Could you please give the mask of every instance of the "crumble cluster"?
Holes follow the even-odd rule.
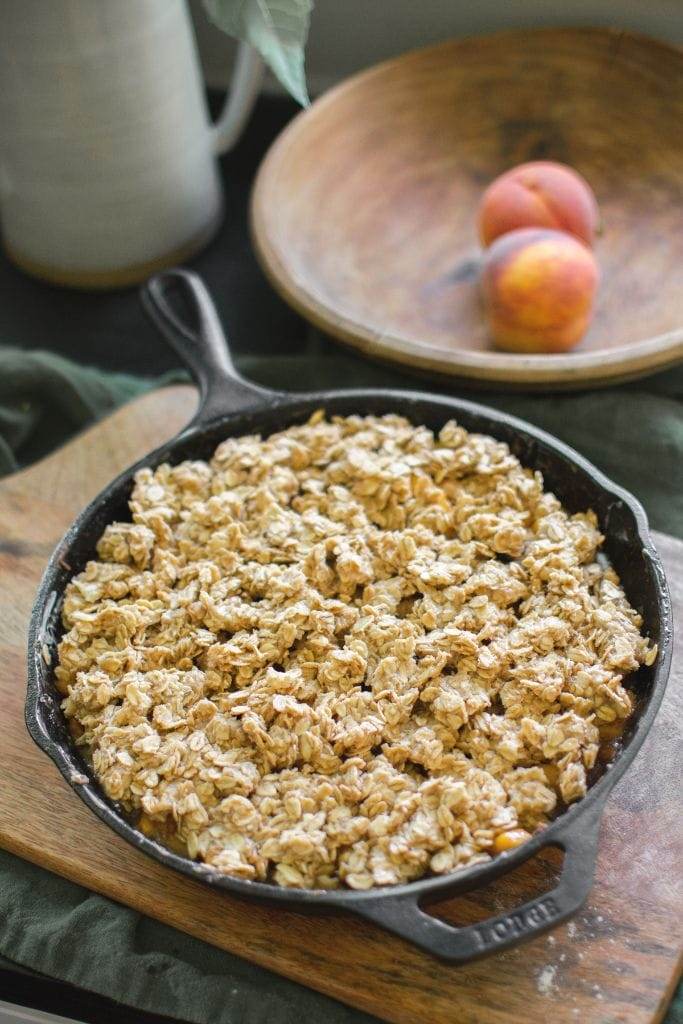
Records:
[[[320,410],[306,423],[270,436],[229,438],[210,459],[139,471],[130,501],[132,521],[108,525],[93,560],[67,587],[56,677],[66,717],[106,794],[138,815],[141,829],[223,873],[287,886],[366,889],[456,870],[515,846],[547,823],[557,809],[584,796],[604,727],[614,731],[633,709],[623,678],[655,657],[613,571],[598,553],[602,540],[592,511],[571,515],[544,489],[541,474],[522,467],[506,445],[448,422],[438,435],[399,416],[326,418]]]

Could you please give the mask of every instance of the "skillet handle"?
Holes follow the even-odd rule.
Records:
[[[416,945],[427,952],[453,963],[462,964],[507,948],[547,931],[574,914],[584,903],[593,883],[601,817],[604,803],[603,799],[593,806],[588,816],[572,823],[574,829],[552,842],[564,849],[565,855],[561,876],[555,889],[522,905],[515,910],[492,917],[475,925],[456,927],[424,912],[419,905],[417,896],[409,893],[392,898],[388,894],[358,902],[355,912]]]
[[[189,371],[200,392],[199,407],[190,425],[201,425],[229,413],[273,402],[280,393],[263,388],[244,379],[235,368],[215,305],[201,278],[194,272],[176,267],[156,274],[141,288],[141,298],[144,309],[165,339],[171,344]]]

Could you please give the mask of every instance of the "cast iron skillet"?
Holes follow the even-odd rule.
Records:
[[[53,553],[39,588],[30,627],[26,719],[32,738],[48,754],[85,803],[118,834],[152,857],[217,889],[303,911],[344,909],[369,919],[431,953],[458,964],[503,949],[543,931],[573,914],[582,905],[592,884],[600,820],[609,792],[631,763],[651,725],[663,694],[671,660],[672,626],[670,603],[662,566],[648,534],[647,518],[639,503],[564,444],[522,421],[468,401],[425,393],[375,389],[333,391],[289,395],[263,389],[241,378],[234,369],[213,303],[198,276],[177,269],[155,276],[143,290],[143,301],[152,318],[186,363],[200,389],[200,404],[194,419],[178,436],[122,473],[77,518]],[[127,504],[134,472],[143,466],[209,457],[222,438],[258,431],[266,434],[303,421],[319,406],[338,414],[400,412],[414,422],[437,429],[454,416],[466,429],[482,432],[507,442],[524,465],[541,470],[548,485],[572,512],[593,507],[606,537],[606,552],[620,575],[630,601],[641,612],[648,635],[660,645],[655,666],[641,670],[634,681],[639,699],[620,754],[581,800],[519,848],[486,862],[446,876],[430,877],[397,887],[360,891],[295,890],[225,876],[173,852],[138,831],[122,808],[105,797],[67,733],[51,668],[41,655],[46,644],[54,664],[61,630],[60,611],[65,584],[94,554],[97,541],[108,522],[130,519]],[[553,891],[479,924],[456,928],[422,911],[421,905],[478,887],[513,869],[546,846],[560,847],[565,853],[561,878]],[[182,299],[183,317],[176,311]]]

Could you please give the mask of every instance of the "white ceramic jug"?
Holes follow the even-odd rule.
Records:
[[[206,243],[220,222],[223,195],[215,157],[234,144],[251,110],[260,86],[263,64],[253,50],[241,45],[228,101],[216,125],[209,122],[193,33],[185,0],[2,0],[0,35],[0,212],[5,246],[12,259],[25,270],[58,283],[84,287],[113,287],[138,281],[158,267],[182,260]]]

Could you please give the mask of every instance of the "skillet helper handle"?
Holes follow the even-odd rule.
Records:
[[[244,379],[235,368],[214,302],[201,278],[194,272],[179,267],[155,274],[141,289],[141,298],[144,309],[160,332],[178,354],[198,387],[200,395],[199,407],[190,425],[195,426],[228,414],[272,402],[280,394],[261,387]]]
[[[433,955],[453,963],[462,964],[492,953],[496,953],[545,932],[573,915],[584,903],[593,883],[600,825],[604,800],[600,800],[587,816],[574,823],[575,832],[570,831],[553,842],[564,849],[565,854],[562,872],[556,888],[550,892],[531,900],[512,911],[501,914],[474,925],[456,927],[428,914],[419,907],[417,896],[408,893],[392,899],[386,894],[376,900],[368,899],[354,908],[356,912]]]

